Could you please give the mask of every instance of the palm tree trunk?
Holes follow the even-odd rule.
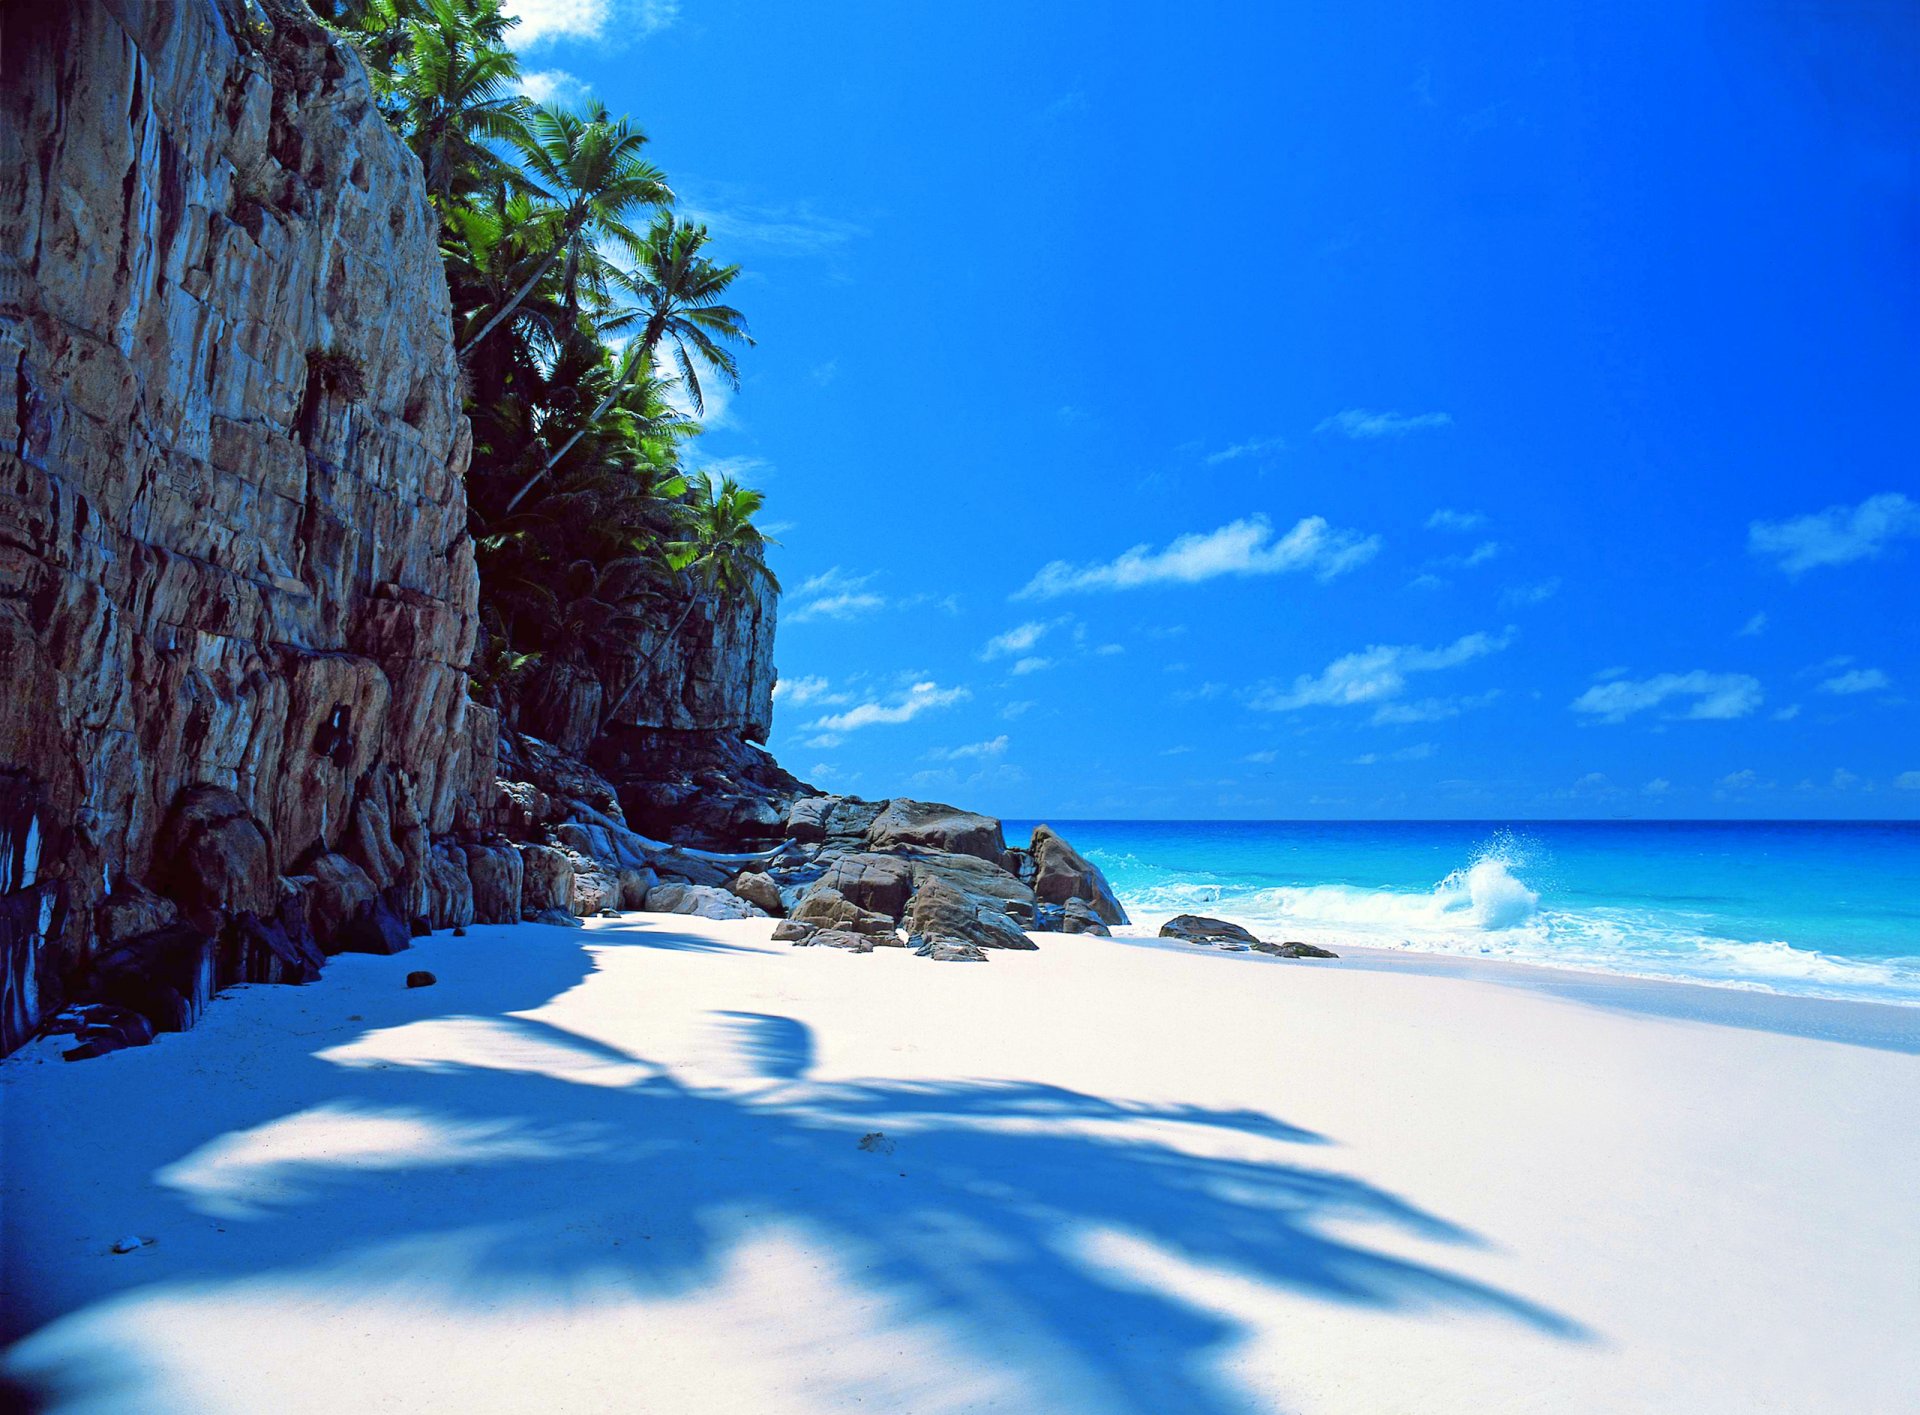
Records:
[[[646,363],[650,366],[654,347],[661,335],[654,320],[650,320],[637,348],[630,351],[626,366],[614,387],[568,440],[518,489],[501,514],[510,515],[538,482],[544,478],[594,423],[598,421],[627,389],[643,354]]]
[[[477,334],[458,350],[457,356],[463,359],[525,300],[567,243],[563,243],[548,254],[533,274],[502,308],[495,314]]]
[[[610,707],[603,713],[595,737],[603,734],[656,660],[663,654],[667,646],[672,643],[696,605],[699,597],[697,587],[690,585],[687,602],[680,615],[654,652],[645,659]]]

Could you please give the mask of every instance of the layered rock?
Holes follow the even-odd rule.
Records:
[[[176,1018],[199,1006],[199,956],[210,949],[215,986],[262,955],[218,935],[278,913],[280,879],[317,854],[344,851],[408,915],[427,906],[430,838],[451,831],[491,773],[492,719],[467,701],[478,592],[462,483],[468,453],[435,226],[416,162],[381,120],[358,60],[296,7],[229,0],[76,0],[0,8],[0,458],[0,817],[33,819],[36,860],[10,872],[0,904],[1,1051],[15,1044],[95,962],[104,977],[138,885],[175,899],[205,947],[178,935],[141,944],[171,980]]]

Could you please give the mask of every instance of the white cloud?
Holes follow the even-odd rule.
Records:
[[[1655,796],[1668,794],[1671,789],[1671,782],[1665,778],[1654,778],[1646,783],[1642,789],[1644,794]]]
[[[1017,676],[1022,676],[1043,670],[1052,666],[1052,660],[1048,658],[1039,656],[1028,656],[1020,659],[1013,666],[1011,672]]]
[[[798,603],[783,615],[790,624],[825,618],[848,620],[862,617],[887,606],[886,597],[865,588],[874,578],[873,574],[853,576],[836,566],[806,580],[791,595]]]
[[[749,487],[763,487],[773,474],[773,464],[765,458],[749,455],[702,459],[701,468],[717,478],[726,477]]]
[[[819,733],[805,740],[804,745],[814,748],[830,749],[840,746],[844,739],[840,735],[832,733]]]
[[[1892,685],[1885,671],[1875,668],[1851,670],[1823,681],[1820,686],[1820,691],[1837,695],[1852,695],[1883,690]]]
[[[1270,764],[1276,761],[1281,753],[1274,749],[1266,749],[1251,753],[1242,758],[1243,762],[1254,764]]]
[[[1505,590],[1501,597],[1503,605],[1517,607],[1541,603],[1557,594],[1562,587],[1562,580],[1556,576],[1536,583],[1512,586]]]
[[[1426,522],[1426,529],[1462,532],[1470,532],[1487,524],[1487,518],[1484,513],[1477,511],[1465,511],[1447,508],[1434,510]]]
[[[1244,577],[1289,572],[1312,572],[1324,580],[1354,568],[1378,553],[1380,538],[1334,529],[1321,516],[1306,517],[1276,540],[1268,517],[1255,513],[1211,532],[1183,534],[1161,551],[1143,542],[1107,563],[1078,566],[1059,560],[1046,565],[1014,598],[1047,598],[1078,591],[1131,589],[1160,584],[1192,584],[1227,575]]]
[[[1894,786],[1899,789],[1920,791],[1920,770],[1903,772],[1894,779]]]
[[[1377,725],[1408,725],[1429,723],[1452,719],[1466,712],[1488,706],[1500,697],[1500,689],[1492,689],[1478,694],[1449,697],[1428,698],[1404,703],[1388,703],[1377,708],[1371,720]]]
[[[650,36],[670,26],[678,16],[679,0],[505,0],[502,11],[520,22],[508,32],[508,40],[517,48],[564,40],[598,43]]]
[[[814,675],[778,680],[772,692],[773,700],[798,706],[815,701],[833,702],[837,700],[844,701],[844,695],[833,695],[829,693],[830,683],[826,677]]]
[[[1278,437],[1256,437],[1230,446],[1205,456],[1203,460],[1208,465],[1217,465],[1249,457],[1258,457],[1271,453],[1285,450],[1286,442]]]
[[[1363,409],[1347,409],[1328,417],[1317,426],[1316,432],[1336,431],[1349,438],[1362,440],[1403,436],[1414,431],[1449,426],[1452,422],[1450,415],[1440,412],[1412,415]]]
[[[1288,711],[1309,706],[1349,706],[1380,703],[1397,697],[1404,691],[1409,674],[1449,669],[1507,648],[1517,631],[1510,627],[1498,635],[1481,632],[1465,635],[1451,644],[1436,649],[1411,646],[1374,645],[1335,660],[1318,675],[1299,675],[1289,689],[1270,686],[1258,690],[1250,700],[1251,707],[1264,711]]]
[[[1790,721],[1799,716],[1802,710],[1801,705],[1797,703],[1782,707],[1772,714],[1773,721]]]
[[[1468,554],[1445,557],[1440,563],[1455,568],[1474,568],[1497,557],[1502,553],[1503,547],[1499,541],[1488,540],[1480,543]]]
[[[1723,776],[1718,783],[1720,787],[1730,790],[1739,790],[1755,786],[1759,780],[1756,772],[1751,769],[1743,769]]]
[[[1044,621],[1028,621],[991,638],[978,655],[984,662],[1007,656],[1023,655],[1033,648],[1053,629],[1066,621],[1062,619]]]
[[[1857,775],[1844,768],[1836,768],[1830,781],[1835,790],[1846,790],[1857,784],[1860,779]]]
[[[526,71],[520,75],[521,92],[537,103],[573,106],[582,102],[589,90],[587,83],[563,69],[554,69]]]
[[[1023,716],[1037,705],[1033,700],[1020,700],[1007,703],[1001,709],[999,714],[1002,719],[1010,721],[1015,720]]]
[[[1837,565],[1878,556],[1896,539],[1920,536],[1920,505],[1901,493],[1884,493],[1866,498],[1856,506],[1834,505],[1819,512],[1780,522],[1753,521],[1749,527],[1749,551],[1776,560],[1780,569],[1794,576],[1817,566]]]
[[[714,237],[723,240],[729,248],[756,247],[788,255],[829,255],[867,233],[865,228],[853,222],[820,213],[806,202],[773,205],[724,200],[717,195],[682,196],[686,218],[706,226]]]
[[[984,760],[1004,755],[1009,743],[1008,735],[1003,734],[990,740],[948,748],[934,750],[928,753],[928,759],[938,761]]]
[[[1352,765],[1373,765],[1388,762],[1404,762],[1424,760],[1433,756],[1435,749],[1432,743],[1423,742],[1386,753],[1366,753],[1352,760]]]
[[[927,711],[951,705],[971,697],[970,691],[964,686],[942,688],[932,681],[917,682],[889,703],[874,701],[860,704],[841,713],[823,717],[809,725],[813,730],[831,733],[849,732],[870,725],[894,725],[907,722]]]
[[[1697,670],[1681,674],[1668,673],[1642,680],[1616,679],[1591,687],[1570,705],[1573,711],[1591,715],[1615,724],[1636,713],[1653,708],[1674,699],[1693,699],[1689,708],[1677,716],[1697,720],[1723,720],[1749,716],[1760,704],[1763,696],[1760,683],[1751,676],[1740,674],[1718,674]]]
[[[1756,637],[1763,633],[1768,626],[1769,616],[1763,611],[1757,612],[1748,619],[1739,632],[1740,637]]]

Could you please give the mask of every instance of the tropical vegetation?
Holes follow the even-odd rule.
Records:
[[[740,267],[715,260],[706,228],[679,215],[667,176],[648,160],[642,129],[596,102],[573,107],[526,98],[500,0],[317,0],[316,11],[363,55],[384,115],[419,159],[439,219],[473,449],[467,490],[480,574],[484,639],[475,676],[505,706],[533,676],[561,670],[589,675],[604,685],[598,719],[604,730],[701,605],[714,612],[776,585],[767,564],[759,493],[697,468],[696,448],[711,383],[738,384],[735,350],[752,344],[743,314],[727,301]]]

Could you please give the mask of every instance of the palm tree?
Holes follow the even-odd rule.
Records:
[[[554,246],[529,278],[459,351],[463,358],[518,307],[557,259],[564,255],[563,298],[570,317],[577,308],[580,271],[598,240],[631,241],[635,235],[625,222],[637,207],[669,205],[674,198],[663,173],[639,155],[648,138],[625,118],[612,119],[602,103],[595,102],[581,115],[555,106],[533,105],[519,147],[531,190],[553,204],[560,217]]]
[[[639,370],[651,370],[658,347],[668,341],[686,394],[696,412],[705,412],[696,357],[738,388],[738,369],[727,343],[753,344],[741,312],[719,301],[739,273],[739,265],[716,266],[701,254],[709,235],[705,226],[680,221],[670,212],[662,212],[645,235],[626,242],[635,262],[631,270],[612,269],[613,282],[635,300],[635,308],[601,323],[609,333],[641,324],[641,331],[630,343],[619,380],[583,425],[519,489],[504,509],[510,514],[593,423],[597,422],[626,390]]]
[[[506,176],[506,165],[494,149],[521,141],[526,101],[518,94],[519,70],[517,57],[499,41],[507,24],[494,0],[389,0],[367,7],[360,19],[362,40],[372,51],[384,46],[395,48],[388,87],[401,110],[402,128],[424,169],[429,193],[444,207],[460,184],[470,188]]]
[[[684,598],[680,614],[602,715],[597,734],[604,733],[701,601],[738,602],[750,590],[763,586],[777,593],[781,587],[766,561],[766,551],[776,543],[753,522],[765,502],[761,491],[743,487],[729,477],[714,478],[703,469],[689,476],[690,506],[686,537],[668,544],[669,565],[681,574]]]

